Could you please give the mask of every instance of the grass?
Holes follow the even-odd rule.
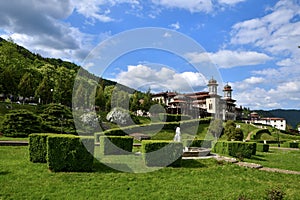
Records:
[[[53,173],[48,171],[46,164],[31,163],[28,159],[28,151],[27,147],[0,147],[0,199],[134,199],[237,199],[242,195],[252,199],[263,199],[266,195],[266,189],[278,187],[282,189],[286,194],[286,199],[295,199],[299,198],[300,185],[299,184],[300,179],[298,175],[290,175],[266,172],[246,168],[242,168],[232,164],[218,164],[214,159],[200,160],[184,160],[182,168],[164,168],[160,170],[148,173],[126,173],[118,172],[107,167],[96,161],[94,167],[95,171],[91,173]]]
[[[18,138],[10,137],[0,136],[0,141],[27,141],[30,139],[28,137],[22,138]]]
[[[298,150],[290,150],[292,151],[282,150],[272,149],[268,152],[256,152],[256,155],[251,157],[251,159],[245,159],[245,161],[250,162],[252,162],[260,164],[266,167],[276,168],[289,170],[300,171],[300,151]]]

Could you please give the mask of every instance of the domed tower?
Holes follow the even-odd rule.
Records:
[[[218,84],[216,80],[212,77],[209,81],[208,86],[207,84],[209,91],[209,95],[217,95],[217,90]]]
[[[224,87],[223,91],[224,93],[224,99],[232,99],[232,91],[233,91],[230,85],[228,85],[228,82]]]

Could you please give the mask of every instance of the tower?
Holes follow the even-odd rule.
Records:
[[[209,81],[208,86],[207,84],[209,91],[209,95],[217,95],[217,90],[218,84],[216,80],[212,77]]]
[[[228,82],[224,87],[223,91],[224,93],[224,99],[232,99],[232,91],[233,91],[230,85],[228,85]]]

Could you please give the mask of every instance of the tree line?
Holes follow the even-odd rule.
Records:
[[[2,100],[9,99],[12,101],[29,102],[33,102],[41,104],[57,103],[72,107],[72,101],[73,87],[79,69],[84,71],[85,80],[80,83],[73,94],[81,96],[83,106],[89,99],[94,98],[96,107],[104,111],[109,111],[112,106],[126,107],[133,111],[140,109],[147,111],[151,105],[151,97],[150,90],[146,93],[135,91],[128,92],[129,88],[125,86],[115,87],[116,83],[111,81],[100,78],[82,69],[73,63],[67,62],[60,59],[44,58],[38,54],[34,54],[22,47],[16,44],[12,41],[6,41],[0,37],[0,92]],[[96,91],[90,91],[86,88],[92,88]],[[94,80],[99,80],[96,84]],[[139,101],[143,98],[143,102]]]

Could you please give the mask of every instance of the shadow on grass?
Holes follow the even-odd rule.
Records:
[[[263,158],[266,156],[262,155],[254,155],[256,156],[252,156],[251,159],[252,160],[263,161],[267,161],[267,160]]]
[[[205,164],[204,164],[198,160],[194,160],[193,159],[189,160],[182,160],[181,165],[182,168],[204,168],[209,167]]]
[[[6,175],[12,173],[8,171],[0,171],[0,177],[2,175]]]
[[[109,166],[106,165],[100,162],[96,159],[94,159],[93,168],[93,172],[102,173],[123,173],[119,171],[109,167]]]

